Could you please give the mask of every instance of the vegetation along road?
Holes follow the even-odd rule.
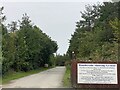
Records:
[[[57,67],[44,71],[37,74],[34,74],[26,77],[11,81],[11,83],[4,85],[3,84],[3,88],[57,88],[62,87],[62,82],[65,71],[65,67],[64,66],[60,66],[58,67]]]

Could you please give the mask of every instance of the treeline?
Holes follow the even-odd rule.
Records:
[[[86,5],[85,10],[86,11],[82,12],[81,11],[82,19],[77,22],[76,23],[76,29],[70,41],[70,45],[68,51],[69,56],[72,58],[74,57],[74,58],[81,60],[88,61],[86,60],[97,61],[118,61],[119,59],[119,45],[120,41],[119,36],[120,31],[119,33],[120,27],[119,29],[120,23],[120,19],[118,16],[118,15],[120,12],[120,2],[113,2],[115,3],[109,2],[105,2],[102,4]],[[74,56],[75,54],[75,57]]]
[[[69,55],[68,57],[68,54],[63,54],[65,55],[56,55],[55,60],[56,66],[62,66],[70,64],[69,60],[70,61]]]
[[[36,69],[42,67],[46,64],[49,64],[50,67],[53,63],[53,60],[51,60],[51,55],[52,57],[54,56],[53,53],[55,53],[57,51],[58,47],[56,42],[52,40],[49,36],[44,33],[43,33],[41,29],[35,25],[32,24],[31,21],[27,15],[28,14],[24,14],[21,20],[19,20],[19,24],[18,26],[18,22],[14,21],[10,24],[7,26],[6,26],[1,23],[2,39],[2,73],[3,75],[10,70],[19,71],[27,71]],[[1,8],[1,12],[3,9],[4,8]],[[6,19],[1,19],[2,21]],[[1,16],[2,17],[3,17],[2,13]]]

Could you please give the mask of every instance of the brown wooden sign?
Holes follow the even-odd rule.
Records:
[[[80,62],[79,60],[79,62],[75,60],[73,60],[71,64],[71,76],[72,86],[75,88],[120,88],[120,63],[112,62]]]

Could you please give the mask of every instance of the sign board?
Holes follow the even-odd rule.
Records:
[[[103,88],[107,90],[108,88],[110,88],[108,89],[113,88],[113,90],[115,90],[115,88],[117,89],[119,88],[120,90],[120,63],[118,62],[86,62],[74,60],[72,60],[71,63],[71,79],[72,87],[77,88]]]
[[[118,84],[118,79],[117,68],[117,64],[101,64],[87,63],[78,63],[77,66],[77,83],[80,84]]]

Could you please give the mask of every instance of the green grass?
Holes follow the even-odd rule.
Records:
[[[71,72],[70,69],[70,65],[68,65],[67,67],[66,65],[66,70],[63,80],[63,86],[66,87],[71,87],[70,72]]]
[[[0,74],[0,86],[2,83],[2,76]]]
[[[26,76],[38,73],[45,70],[50,69],[48,68],[40,68],[40,69],[28,71],[29,72],[21,72],[23,71],[17,72],[13,72],[13,71],[6,74],[2,79],[2,84],[6,84],[10,82],[12,80],[18,79]]]
[[[68,65],[67,67],[66,65],[66,70],[63,80],[63,86],[67,88],[72,87],[71,83],[70,74],[71,73],[70,69],[70,65]],[[84,89],[86,88],[77,88],[79,89],[76,88],[75,90],[112,90],[114,89],[107,88],[103,89],[99,88],[101,89],[96,88],[98,89],[95,88],[95,89],[90,88],[92,89],[88,88]],[[115,89],[114,90],[119,90],[117,89],[119,88]]]

